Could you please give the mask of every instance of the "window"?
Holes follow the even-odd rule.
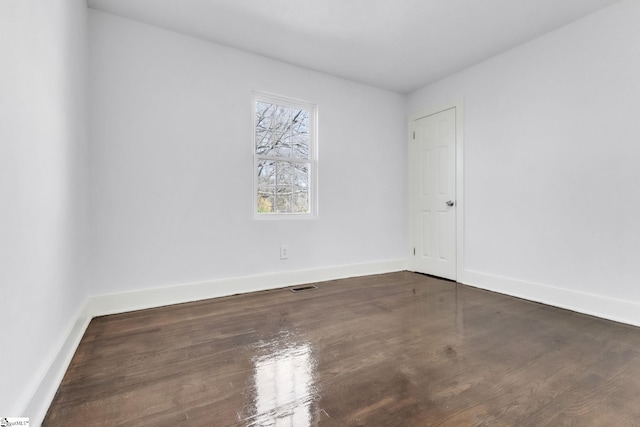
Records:
[[[316,140],[315,136],[316,122],[316,107],[311,104],[290,99],[262,94],[254,94],[254,173],[255,177],[254,198],[254,215],[260,218],[295,217],[310,217],[316,213]]]

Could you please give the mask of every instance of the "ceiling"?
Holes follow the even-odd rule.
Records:
[[[401,93],[407,93],[486,59],[614,3],[618,0],[229,0],[86,0],[89,7],[307,68]]]

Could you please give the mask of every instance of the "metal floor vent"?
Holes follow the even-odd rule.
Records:
[[[308,286],[303,286],[292,288],[290,288],[291,291],[295,293],[310,290],[317,289],[317,286],[311,285],[306,285]]]

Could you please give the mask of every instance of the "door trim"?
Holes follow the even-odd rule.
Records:
[[[460,283],[465,283],[464,272],[464,229],[464,179],[463,122],[464,112],[462,99],[454,102],[442,105],[436,108],[430,108],[422,110],[410,115],[408,121],[407,148],[413,139],[412,136],[414,122],[420,119],[451,109],[456,109],[456,157],[455,161],[456,191],[456,262],[456,281]],[[413,269],[413,223],[411,219],[411,196],[409,192],[409,234],[408,264]],[[409,165],[412,159],[408,159]]]

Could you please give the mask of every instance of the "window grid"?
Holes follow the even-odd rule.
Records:
[[[280,217],[309,217],[315,214],[315,138],[316,114],[314,105],[276,96],[254,94],[254,173],[255,179],[254,202],[254,215],[259,218]]]

